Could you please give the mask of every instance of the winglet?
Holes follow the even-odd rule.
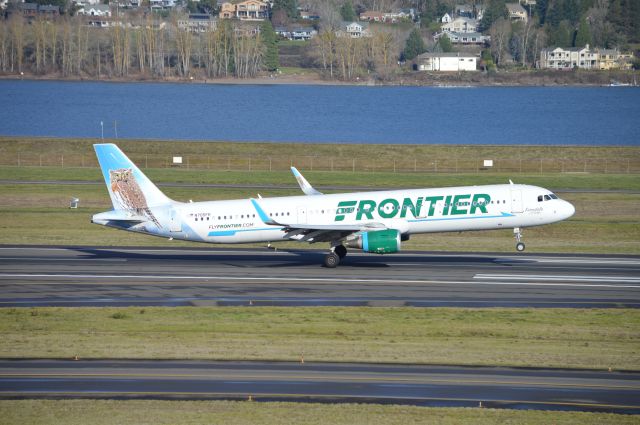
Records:
[[[307,195],[322,195],[322,193],[313,188],[304,177],[296,168],[292,166],[291,170],[299,185],[303,192]]]
[[[250,198],[250,200],[256,210],[258,214],[258,215],[263,222],[268,225],[278,225],[280,224],[276,222],[270,217],[269,217],[267,213],[262,209],[254,198]]]

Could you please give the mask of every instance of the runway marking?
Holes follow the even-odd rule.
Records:
[[[640,283],[640,278],[636,277],[601,276],[588,276],[566,275],[528,275],[506,274],[476,274],[473,279],[487,279],[510,280],[530,280],[553,281],[569,281],[592,282],[615,282],[636,283]]]
[[[249,281],[290,282],[325,282],[329,283],[344,282],[350,283],[423,284],[456,285],[501,285],[524,286],[555,286],[593,288],[599,287],[629,289],[640,288],[640,285],[622,285],[591,283],[587,284],[569,283],[534,282],[505,282],[499,280],[512,279],[519,279],[504,277],[507,275],[496,275],[497,281],[488,282],[474,281],[444,281],[422,280],[382,279],[362,279],[329,277],[325,278],[279,277],[249,277],[227,276],[194,276],[162,275],[103,275],[81,274],[0,274],[0,278],[64,278],[87,279],[128,279],[151,280],[210,280]],[[72,284],[68,282],[38,282],[38,284],[47,285]],[[475,275],[473,279],[490,279],[489,275]],[[526,280],[532,279],[529,276]]]
[[[80,378],[84,377],[101,378],[121,378],[125,377],[136,378],[166,378],[170,379],[179,378],[197,378],[229,381],[231,379],[242,383],[254,380],[275,380],[279,383],[282,378],[286,381],[294,380],[305,381],[376,382],[384,383],[393,382],[405,382],[419,384],[424,383],[490,385],[524,385],[554,387],[640,390],[640,386],[631,380],[630,385],[615,385],[568,383],[513,380],[465,379],[423,378],[401,377],[403,376],[392,377],[377,376],[373,377],[330,375],[326,372],[318,372],[312,375],[280,374],[242,375],[236,376],[232,370],[229,374],[211,375],[201,373],[195,374],[189,374],[133,373],[21,373],[0,373],[0,379],[21,377],[28,378]]]

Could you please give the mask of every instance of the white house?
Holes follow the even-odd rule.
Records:
[[[477,56],[458,52],[451,52],[449,53],[425,53],[416,57],[415,62],[415,69],[421,71],[455,72],[464,71],[477,71]]]
[[[450,23],[452,21],[452,17],[447,13],[445,13],[445,15],[441,18],[441,22],[444,23]]]
[[[111,13],[110,6],[105,4],[95,4],[89,5],[83,8],[78,10],[77,13],[83,15],[87,16],[106,17],[111,17]]]
[[[442,25],[441,29],[444,31],[463,33],[473,32],[477,32],[478,28],[478,22],[477,20],[464,17],[459,17],[449,22]]]
[[[486,36],[482,34],[477,32],[462,33],[454,32],[444,31],[434,36],[434,40],[439,40],[444,34],[448,37],[452,44],[469,45],[479,45],[486,44],[490,42],[490,36]]]
[[[606,65],[608,58],[608,54],[601,54],[599,49],[591,50],[588,44],[585,47],[564,49],[559,47],[546,49],[542,49],[540,55],[540,60],[538,64],[539,68],[567,70],[575,68],[586,69],[606,69],[610,68]]]
[[[366,37],[370,36],[369,26],[368,22],[342,22],[339,31],[337,31],[337,36],[347,36],[353,38],[359,38]]]

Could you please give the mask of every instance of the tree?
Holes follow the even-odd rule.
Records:
[[[261,32],[260,32],[265,50],[263,62],[264,67],[269,71],[274,71],[278,69],[279,65],[278,47],[277,45],[276,34],[271,23],[267,20],[264,20],[261,26]]]
[[[584,16],[580,21],[580,23],[576,35],[574,43],[574,47],[582,47],[588,44],[592,44],[592,39],[590,29],[588,24]]]
[[[438,44],[442,52],[451,52],[453,51],[453,47],[451,41],[447,35],[443,34],[438,40]]]
[[[405,48],[402,54],[403,60],[411,60],[418,56],[426,51],[426,47],[424,42],[418,29],[414,28],[410,34],[406,42]]]
[[[549,40],[549,44],[552,46],[567,48],[572,46],[573,36],[574,31],[571,25],[568,21],[564,20],[559,23],[557,27],[549,27],[548,30]]]
[[[491,0],[488,2],[488,6],[485,11],[479,27],[480,31],[485,31],[491,27],[496,20],[506,17],[507,10],[505,6],[505,0]]]
[[[284,10],[289,18],[292,19],[296,18],[298,15],[297,3],[296,0],[274,0],[272,8],[272,12],[275,12],[279,10]]]
[[[347,0],[340,9],[340,13],[342,17],[343,20],[346,21],[350,22],[355,21],[356,17],[354,9],[352,4],[350,0]]]
[[[511,30],[511,23],[506,19],[502,17],[493,23],[490,30],[491,42],[491,50],[496,66],[501,66],[502,64],[508,42],[510,38]]]

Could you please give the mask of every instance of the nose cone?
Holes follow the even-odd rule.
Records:
[[[562,215],[562,219],[567,219],[573,216],[575,212],[575,208],[572,204],[568,202],[563,200],[563,204],[562,205],[560,214]]]

